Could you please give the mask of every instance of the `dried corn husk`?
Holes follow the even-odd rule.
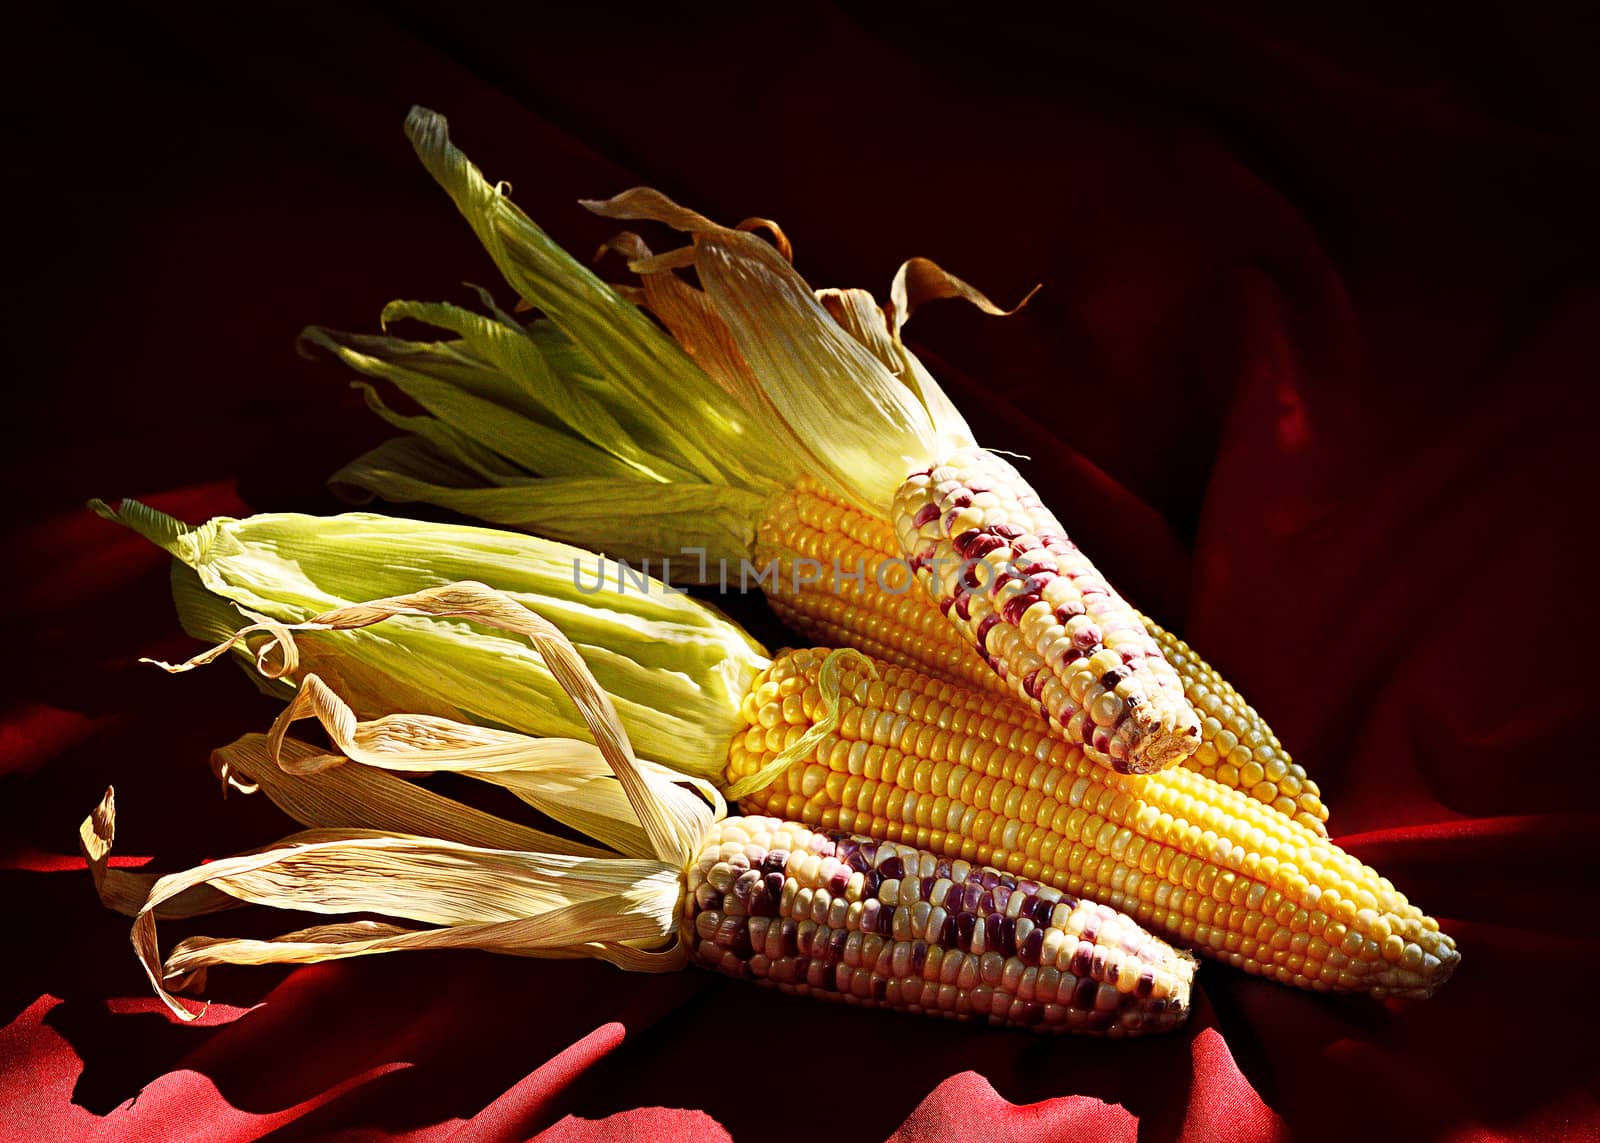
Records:
[[[637,761],[615,708],[572,644],[555,627],[511,599],[475,585],[453,587],[363,605],[328,623],[378,623],[408,614],[465,612],[532,640],[595,734],[596,750],[564,759],[562,772],[583,779],[574,787],[553,786],[528,800],[543,806],[551,796],[568,801],[585,821],[606,821],[607,831],[631,823],[640,839],[640,856],[622,856],[504,823],[418,789],[386,772],[449,768],[495,780],[509,757],[538,760],[539,742],[508,734],[482,738],[482,729],[427,716],[395,716],[364,727],[334,692],[310,681],[267,737],[243,740],[218,752],[213,763],[237,790],[262,789],[312,827],[273,846],[156,879],[107,868],[115,833],[114,793],[109,791],[79,831],[84,853],[105,903],[135,916],[132,941],[154,989],[179,1019],[196,1016],[173,992],[202,985],[206,968],[218,964],[304,963],[413,948],[471,948],[544,958],[597,957],[637,971],[667,971],[685,963],[676,930],[684,868],[705,832],[727,809],[674,785],[677,776]],[[193,916],[237,903],[257,904],[318,914],[373,913],[426,927],[371,920],[343,921],[296,930],[273,940],[189,938],[162,958],[155,929],[157,916]],[[442,815],[444,831],[474,842],[322,823],[345,819],[359,794],[374,794],[372,819],[428,829]],[[334,732],[335,743],[358,747],[350,758],[328,754],[285,737],[288,724],[312,713]],[[295,661],[295,632],[273,625],[282,664]],[[473,844],[502,838],[533,841],[541,851]],[[534,761],[523,771],[533,790],[542,768]]]

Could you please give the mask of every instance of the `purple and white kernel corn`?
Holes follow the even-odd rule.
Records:
[[[1185,697],[1180,680],[1137,615],[1109,586],[1008,462],[983,450],[966,450],[929,471],[910,476],[896,494],[893,511],[899,543],[919,583],[1011,688],[1096,760],[1121,772],[1148,773],[1180,762],[1200,746],[1200,722]]]
[[[1023,879],[904,846],[836,832],[820,832],[768,816],[730,818],[711,829],[697,858],[686,870],[681,933],[695,963],[728,975],[845,1002],[1049,1031],[1125,1036],[1168,1030],[1186,1019],[1195,961],[1110,909]]]

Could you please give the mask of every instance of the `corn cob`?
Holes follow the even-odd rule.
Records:
[[[1122,1036],[1168,1030],[1185,1020],[1194,962],[1106,907],[1070,897],[1053,888],[905,846],[832,831],[818,832],[771,817],[747,816],[725,820],[708,834],[698,860],[688,868],[681,934],[694,963],[730,975],[821,998],[1041,1030]]]
[[[705,582],[709,566],[736,567],[753,556],[760,572],[782,566],[778,575],[757,577],[780,613],[811,639],[858,645],[881,657],[978,683],[971,672],[989,670],[967,635],[943,618],[910,579],[886,591],[876,585],[905,575],[888,507],[903,472],[862,492],[872,456],[900,456],[900,440],[892,429],[844,459],[802,421],[804,406],[786,420],[769,406],[795,379],[806,405],[824,409],[804,370],[752,370],[740,351],[749,344],[716,317],[716,307],[669,272],[650,273],[642,242],[616,243],[642,271],[644,299],[673,334],[626,322],[616,294],[566,254],[490,185],[448,140],[440,118],[419,111],[407,125],[419,154],[484,239],[508,280],[526,301],[552,317],[521,327],[496,310],[496,321],[448,306],[393,302],[384,320],[412,317],[449,329],[458,339],[439,345],[307,329],[305,337],[366,375],[397,386],[434,416],[419,418],[392,414],[365,385],[372,407],[412,435],[388,442],[338,473],[335,487],[398,501],[425,500],[489,522],[538,532],[659,568],[666,557],[678,582]],[[862,291],[824,291],[828,308],[809,311],[822,324],[793,332],[800,342],[847,333],[861,375],[887,369],[932,420],[947,422],[953,440],[965,426],[898,336],[913,299],[902,274],[896,281],[892,323]],[[797,556],[834,567],[833,555],[858,555],[842,537],[826,536],[808,549],[788,533],[791,501],[816,492],[883,537],[864,555],[865,582],[860,591],[806,585],[795,572]],[[589,443],[589,461],[566,438],[559,467],[505,441],[508,422],[544,425],[574,395],[602,404],[625,431],[620,438],[568,420],[568,428]],[[1249,790],[1281,808],[1291,803],[1306,824],[1327,818],[1314,786],[1286,759],[1260,758],[1263,775]],[[682,379],[698,372],[696,361],[751,413],[733,430],[722,404],[707,418],[705,394]],[[1232,734],[1260,753],[1272,734],[1238,703],[1239,726],[1217,711],[1218,735]],[[727,453],[751,459],[743,471],[707,478],[692,461]],[[1184,760],[1220,778],[1231,750],[1212,745]],[[1193,674],[1180,672],[1186,690],[1214,693],[1207,668],[1198,663]],[[623,454],[645,460],[618,476],[614,458]],[[505,459],[499,470],[484,466],[482,448]],[[507,361],[543,361],[541,370],[505,365]],[[1049,690],[1072,699],[1071,679]],[[472,396],[469,406],[445,399],[452,393]],[[1092,717],[1078,722],[1093,742]],[[1010,685],[1026,681],[1027,673],[1013,670]],[[607,367],[622,349],[635,356]],[[973,296],[958,283],[944,292]]]
[[[756,550],[758,562],[778,568],[766,586],[772,608],[788,626],[820,644],[856,647],[872,657],[976,688],[1009,695],[1008,683],[984,663],[939,616],[923,592],[911,589],[909,565],[896,563],[891,524],[842,501],[804,477],[797,486],[772,501],[758,526]],[[1147,617],[1135,614],[1177,674],[1201,722],[1201,745],[1182,765],[1276,809],[1324,837],[1328,811],[1317,785],[1289,755],[1263,719],[1192,648]],[[881,577],[855,576],[854,571],[877,567],[885,569]]]
[[[826,716],[838,721],[768,789],[745,797],[746,811],[772,813],[826,828],[846,829],[985,864],[1120,908],[1158,933],[1245,970],[1300,987],[1368,992],[1375,996],[1426,997],[1447,980],[1459,958],[1451,939],[1376,872],[1303,827],[1241,794],[1183,769],[1143,777],[1115,775],[1046,733],[1028,709],[902,668],[880,664],[875,679],[856,667],[844,668],[834,712],[819,678],[826,651],[792,651],[776,660],[745,700],[741,711],[748,728],[730,747],[728,778],[735,781],[758,772]]]

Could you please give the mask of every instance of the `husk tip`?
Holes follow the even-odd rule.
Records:
[[[119,499],[116,509],[100,498],[91,498],[86,504],[87,508],[102,518],[129,528],[157,546],[174,553],[177,540],[192,530],[190,525],[138,501],[128,498]]]

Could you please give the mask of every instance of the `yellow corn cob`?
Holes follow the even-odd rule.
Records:
[[[848,666],[841,673],[837,726],[766,790],[744,799],[745,808],[831,828],[850,830],[985,864],[1123,909],[1151,929],[1249,972],[1307,988],[1426,998],[1448,978],[1459,958],[1453,941],[1379,875],[1326,840],[1246,796],[1182,768],[1142,777],[1115,774],[1049,734],[1027,708],[884,663],[876,680]],[[729,781],[754,773],[826,715],[819,674],[826,652],[801,650],[777,658],[747,697],[741,710],[748,727],[729,746]]]
[[[768,816],[747,816],[721,821],[705,835],[698,857],[687,869],[680,935],[693,963],[730,975],[825,999],[1049,1031],[1125,1036],[1168,1030],[1185,1020],[1195,961],[1108,908],[1052,888],[914,848],[836,832],[818,832]]]
[[[886,519],[865,513],[806,479],[770,502],[757,531],[756,562],[779,570],[764,583],[772,607],[784,622],[807,638],[831,646],[853,646],[875,658],[998,694],[1010,694],[1006,681],[979,659],[923,592],[914,589],[907,566],[897,561],[892,527]],[[1134,612],[1176,673],[1201,722],[1201,744],[1183,765],[1269,805],[1324,837],[1328,812],[1316,783],[1292,760],[1270,728],[1224,679],[1187,645],[1148,618]],[[796,560],[813,561],[803,568]]]
[[[1096,571],[1012,465],[984,449],[967,449],[904,481],[894,497],[893,515],[900,548],[922,586],[1019,699],[1038,710],[1092,758],[1123,772],[1150,773],[1192,756],[1200,742],[1200,723],[1185,699],[1181,683],[1133,611]]]

